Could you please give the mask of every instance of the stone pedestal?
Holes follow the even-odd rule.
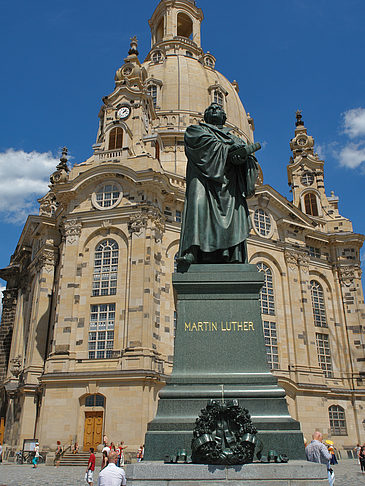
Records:
[[[144,462],[125,466],[128,486],[242,486],[319,486],[328,485],[327,470],[325,465],[300,461],[294,461],[287,464],[264,464],[256,463],[232,467],[200,465],[166,465],[158,462],[150,463]]]
[[[305,459],[303,439],[299,423],[290,417],[285,398],[285,393],[269,370],[267,363],[260,309],[259,292],[263,284],[264,275],[258,272],[254,265],[237,264],[227,265],[198,265],[191,265],[186,273],[175,273],[172,278],[177,300],[177,323],[173,372],[167,385],[161,390],[156,417],[148,426],[145,444],[145,460],[162,461],[166,455],[174,455],[178,449],[185,449],[190,455],[193,428],[197,417],[210,399],[222,400],[237,399],[240,406],[248,409],[254,424],[259,432],[257,436],[263,443],[263,452],[273,449],[280,454],[285,453],[291,459]]]

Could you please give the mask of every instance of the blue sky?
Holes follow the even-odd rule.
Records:
[[[197,0],[205,15],[202,30],[202,47],[217,58],[216,68],[232,81],[238,80],[242,102],[255,119],[255,138],[266,146],[258,154],[265,181],[289,199],[286,168],[290,155],[289,142],[294,134],[296,109],[302,109],[304,122],[316,143],[316,150],[325,160],[325,183],[327,195],[332,189],[340,199],[340,213],[353,220],[354,231],[365,234],[365,220],[363,216],[365,172],[365,37],[364,32],[365,4],[364,0],[232,0],[224,2],[213,0]],[[114,87],[114,74],[126,58],[130,36],[137,35],[141,61],[150,49],[150,36],[148,22],[159,0],[124,1],[68,0],[2,2],[0,22],[1,75],[0,188],[0,269],[7,265],[15,247],[27,213],[37,213],[36,199],[46,192],[49,176],[56,164],[62,146],[68,146],[73,163],[80,163],[90,156],[98,125],[98,114],[103,96],[112,92]]]

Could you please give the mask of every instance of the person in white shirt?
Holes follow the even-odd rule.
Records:
[[[118,459],[118,455],[115,451],[111,451],[108,457],[108,465],[100,473],[98,479],[98,486],[126,486],[126,477],[124,469],[116,465]]]

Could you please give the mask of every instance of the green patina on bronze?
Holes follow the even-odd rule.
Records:
[[[248,145],[242,140],[231,133],[229,128],[223,126],[226,119],[225,111],[217,104],[213,103],[206,109],[204,117],[205,123],[189,126],[185,134],[185,150],[187,157],[186,192],[178,262],[183,263],[247,263],[246,242],[251,226],[246,199],[254,194],[258,170],[257,159],[251,154],[260,148],[260,144]]]

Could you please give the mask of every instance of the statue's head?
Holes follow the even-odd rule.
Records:
[[[205,110],[204,117],[204,121],[207,123],[214,125],[222,126],[225,124],[226,120],[226,114],[222,107],[218,104],[217,103],[213,103]]]

